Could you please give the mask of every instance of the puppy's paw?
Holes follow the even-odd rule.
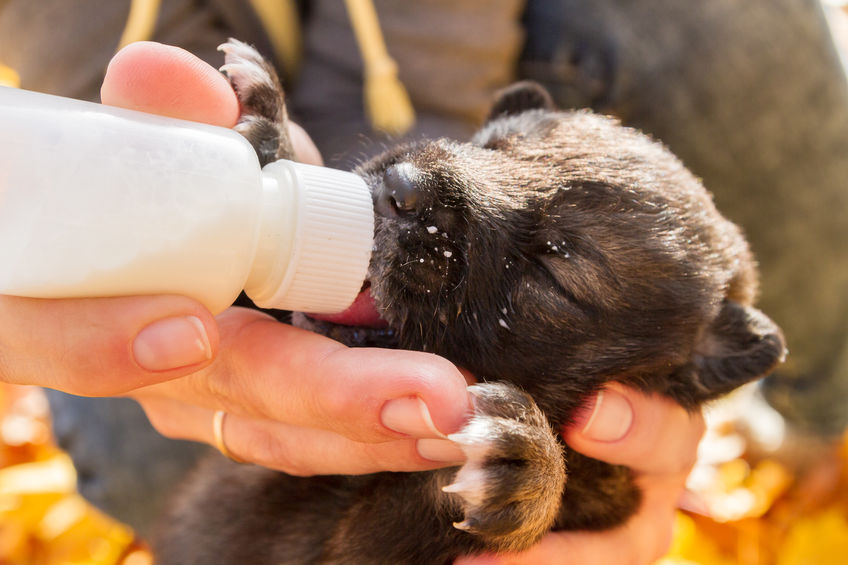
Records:
[[[480,537],[489,550],[514,551],[526,549],[551,529],[559,509],[566,476],[562,448],[544,415],[529,395],[511,385],[502,383],[487,383],[468,387],[475,400],[475,414],[463,429],[448,437],[460,446],[468,458],[466,463],[456,474],[453,484],[443,487],[443,491],[458,496],[465,520],[455,523],[455,527]]]
[[[281,158],[292,159],[293,151],[287,129],[287,115],[283,91],[278,77],[271,63],[262,57],[252,46],[235,39],[231,39],[217,48],[225,54],[225,63],[220,69],[227,77],[239,100],[241,114],[238,122],[234,129],[250,141],[256,151],[262,165]]]

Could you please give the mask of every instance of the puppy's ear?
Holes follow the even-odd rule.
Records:
[[[526,111],[535,109],[556,110],[555,105],[551,96],[543,86],[533,81],[521,81],[508,86],[497,93],[494,104],[486,121],[510,115],[516,115]]]
[[[711,400],[731,391],[748,382],[766,375],[785,358],[786,350],[784,338],[780,329],[771,319],[755,308],[743,306],[733,301],[725,300],[718,316],[700,338],[695,348],[693,360],[688,369],[692,371],[697,384],[695,403]]]

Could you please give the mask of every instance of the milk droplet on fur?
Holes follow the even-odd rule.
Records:
[[[443,253],[446,258],[450,258],[452,256],[452,252],[447,250],[446,249]]]
[[[429,226],[426,228],[429,234],[435,234],[438,230],[439,229],[435,226]]]
[[[510,329],[507,323],[504,319],[499,318],[498,321],[499,325],[504,328],[508,330]]]

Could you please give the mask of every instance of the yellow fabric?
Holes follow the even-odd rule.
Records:
[[[153,34],[160,5],[160,0],[132,0],[129,13],[128,18],[119,43],[118,50],[133,42],[147,40],[151,38]]]
[[[16,88],[20,86],[20,78],[17,72],[12,68],[0,63],[0,86],[7,86]]]
[[[249,0],[272,44],[276,55],[289,79],[296,76],[302,56],[302,42],[297,9],[293,0]]]
[[[397,66],[387,51],[372,0],[345,0],[346,5],[363,59],[365,84],[364,89],[366,111],[374,129],[395,135],[403,134],[411,128],[415,121],[415,114],[407,92],[397,76]],[[301,38],[296,8],[292,0],[249,0],[261,22],[289,78],[295,76],[301,59]],[[119,49],[133,42],[149,39],[153,35],[161,0],[132,0],[129,15],[119,43]],[[0,74],[0,81],[6,75]]]
[[[387,51],[372,0],[345,0],[348,12],[361,53],[364,66],[365,94],[366,110],[373,127],[377,130],[394,135],[403,134],[411,128],[415,121],[415,114],[407,92],[397,76],[397,66]]]

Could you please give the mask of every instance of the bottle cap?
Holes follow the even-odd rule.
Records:
[[[257,292],[247,288],[248,293],[259,307],[319,313],[336,313],[345,310],[356,299],[366,277],[373,244],[374,226],[374,212],[370,191],[362,178],[353,173],[283,160],[264,166],[263,171],[278,179],[287,178],[286,185],[292,189],[292,213],[289,217],[295,224],[293,239],[288,257],[278,257],[275,271],[281,278]]]

